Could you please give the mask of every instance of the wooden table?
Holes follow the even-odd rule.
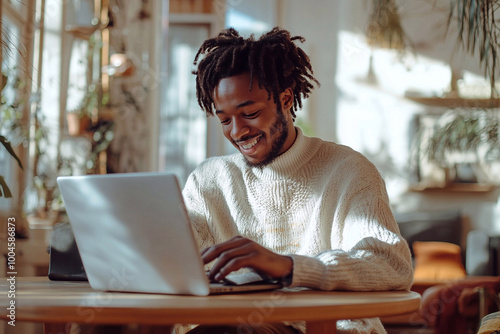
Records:
[[[413,312],[419,308],[420,294],[413,292],[330,292],[306,290],[278,290],[266,292],[219,295],[205,297],[151,294],[104,292],[91,289],[87,282],[61,282],[49,281],[46,277],[30,278],[16,277],[15,298],[11,298],[3,291],[8,291],[10,286],[5,277],[0,283],[0,318],[10,321],[6,309],[11,301],[15,299],[15,321],[24,321],[45,322],[45,333],[61,333],[67,323],[168,325],[173,324],[244,324],[257,325],[264,322],[297,321],[306,321],[307,333],[336,333],[336,319],[365,318],[396,315]]]

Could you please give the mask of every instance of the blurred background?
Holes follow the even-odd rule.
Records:
[[[494,234],[500,231],[499,151],[497,74],[495,45],[488,44],[496,34],[496,26],[485,29],[489,36],[469,35],[456,7],[448,0],[357,0],[341,1],[319,0],[133,0],[1,0],[2,50],[0,54],[2,65],[0,120],[0,190],[0,234],[5,237],[7,217],[16,217],[18,237],[30,241],[26,247],[46,247],[52,226],[64,219],[64,207],[55,183],[56,176],[123,172],[166,171],[176,173],[183,184],[191,171],[207,157],[232,153],[235,149],[223,138],[218,120],[204,116],[196,101],[193,68],[194,56],[202,42],[226,27],[234,27],[244,35],[258,36],[278,25],[306,39],[300,46],[310,56],[315,75],[321,84],[306,102],[295,123],[307,134],[350,146],[367,156],[379,169],[385,180],[394,212],[398,214],[425,212],[459,212],[461,217],[460,236],[464,248],[468,231],[479,230]],[[45,275],[48,253],[31,251],[38,255],[26,256],[25,275]]]

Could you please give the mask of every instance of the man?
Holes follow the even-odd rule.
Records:
[[[294,42],[302,37],[291,37],[288,31],[275,28],[257,40],[243,38],[233,29],[224,30],[217,37],[204,42],[195,58],[197,97],[201,108],[209,115],[215,114],[220,120],[223,134],[240,152],[229,156],[209,158],[189,176],[183,191],[197,241],[201,249],[204,262],[211,265],[210,277],[218,281],[231,272],[243,268],[251,268],[263,275],[282,280],[288,287],[307,287],[325,290],[350,290],[365,291],[410,289],[412,279],[412,268],[408,246],[401,236],[390,208],[384,182],[374,166],[363,156],[347,147],[305,136],[299,128],[294,126],[295,111],[302,106],[302,98],[308,97],[316,82],[308,57]],[[378,319],[338,321],[338,333],[385,333]],[[301,324],[278,325],[267,328],[251,328],[256,333],[292,333],[302,329]],[[194,332],[212,332],[213,328],[201,326]],[[222,331],[232,332],[225,327]]]

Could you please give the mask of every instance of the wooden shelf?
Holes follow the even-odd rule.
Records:
[[[81,39],[88,40],[92,34],[96,32],[97,30],[101,28],[99,25],[86,26],[68,25],[65,27],[65,31],[72,34],[74,36]]]
[[[178,14],[186,14],[184,13],[193,14],[197,14],[202,13],[209,14],[213,13],[214,7],[214,0],[169,0],[169,13]]]
[[[417,185],[410,188],[410,191],[417,192],[446,192],[467,193],[484,193],[489,192],[495,189],[496,185],[491,184],[477,183],[453,183],[443,187],[433,187],[421,185]]]
[[[406,96],[407,99],[424,105],[437,107],[458,108],[456,107],[475,108],[500,108],[500,98],[490,99],[469,99],[457,97],[446,97],[442,98],[436,97],[418,97]]]

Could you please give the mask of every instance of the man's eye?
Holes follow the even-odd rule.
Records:
[[[260,110],[252,113],[246,114],[245,113],[245,117],[248,118],[255,118],[258,114],[260,111]]]
[[[224,125],[229,124],[230,120],[226,119],[227,120],[223,120],[219,121],[222,122],[220,123]]]

